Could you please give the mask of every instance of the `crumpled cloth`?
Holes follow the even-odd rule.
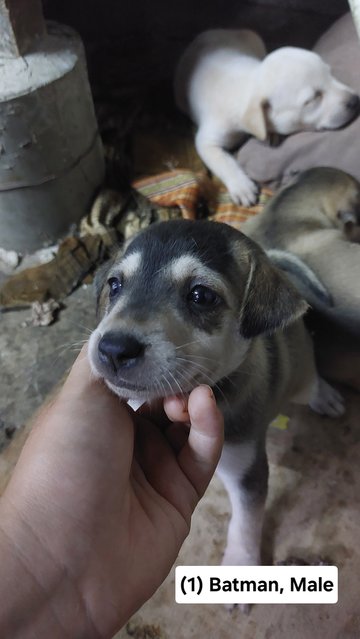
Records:
[[[154,222],[163,221],[181,217],[194,220],[206,218],[231,225],[238,229],[247,218],[258,213],[272,194],[270,190],[263,188],[257,205],[248,208],[234,204],[224,186],[219,182],[210,178],[206,171],[196,172],[178,169],[135,181],[126,193],[106,188],[102,189],[95,199],[90,212],[81,220],[78,233],[64,239],[59,246],[58,252],[50,262],[16,272],[0,287],[0,309],[30,305],[36,301],[43,303],[50,299],[60,301],[68,295],[107,258],[112,247],[131,237]]]

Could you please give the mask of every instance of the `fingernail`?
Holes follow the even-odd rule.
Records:
[[[209,397],[213,399],[214,401],[215,399],[214,393],[212,389],[209,385],[208,385],[204,385],[206,389],[207,388],[209,395]]]

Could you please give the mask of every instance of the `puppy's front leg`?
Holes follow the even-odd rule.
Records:
[[[256,442],[231,443],[226,441],[217,471],[226,488],[231,502],[232,514],[228,530],[227,543],[222,563],[224,565],[259,565],[261,561],[260,554],[262,529],[264,514],[264,506],[267,493],[268,473],[268,466],[266,454],[264,447],[259,448]]]
[[[208,168],[224,183],[228,190],[232,199],[236,203],[248,206],[256,202],[258,194],[258,187],[245,173],[238,164],[234,156],[224,148],[225,142],[220,135],[215,132],[212,127],[204,127],[200,126],[195,139],[196,148],[200,156]]]

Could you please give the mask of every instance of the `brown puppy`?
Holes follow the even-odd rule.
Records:
[[[333,299],[333,306],[326,305],[317,297],[308,293],[304,293],[307,300],[312,306],[335,323],[356,335],[360,335],[360,247],[358,243],[360,234],[360,184],[353,177],[342,171],[328,167],[317,167],[301,173],[292,184],[281,189],[267,204],[262,213],[246,221],[242,228],[243,232],[261,245],[265,250],[280,249],[293,253],[306,263],[321,281]]]

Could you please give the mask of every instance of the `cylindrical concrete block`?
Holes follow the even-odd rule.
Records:
[[[41,0],[0,0],[0,55],[7,58],[12,57],[17,57],[26,54],[32,47],[36,39],[44,36],[45,32],[45,24],[42,12],[42,7]]]
[[[0,84],[0,247],[25,252],[30,252],[55,241],[67,232],[73,222],[77,222],[87,210],[96,189],[102,183],[104,176],[104,163],[102,146],[98,131],[87,74],[84,52],[80,38],[75,32],[67,27],[51,23],[46,36],[36,44],[36,49],[24,57],[0,60],[1,67]]]

